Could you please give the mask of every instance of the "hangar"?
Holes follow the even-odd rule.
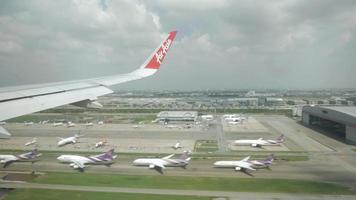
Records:
[[[345,141],[349,143],[356,144],[356,106],[304,106],[302,110],[302,122],[307,125],[314,126],[321,128],[330,132],[336,134],[340,137],[345,138]]]
[[[196,120],[198,116],[198,112],[196,111],[161,111],[161,112],[157,114],[157,119],[160,121],[168,122],[168,121],[172,122],[177,121],[181,121],[192,122],[196,121]]]

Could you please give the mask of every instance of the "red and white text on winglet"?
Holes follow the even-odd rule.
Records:
[[[145,67],[145,68],[154,69],[159,69],[159,68],[165,57],[176,35],[177,31],[174,31],[170,32],[168,37],[161,45],[153,55],[153,56],[150,61],[149,61]]]

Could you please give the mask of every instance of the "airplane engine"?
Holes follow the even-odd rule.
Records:
[[[6,161],[4,160],[0,160],[0,163],[6,163]]]
[[[155,167],[155,165],[151,164],[149,165],[149,169],[154,169]]]
[[[235,171],[240,171],[241,169],[241,167],[235,167]]]
[[[70,167],[74,167],[76,165],[74,163],[70,163],[69,165]]]
[[[251,144],[252,147],[257,147],[259,145],[257,144]]]

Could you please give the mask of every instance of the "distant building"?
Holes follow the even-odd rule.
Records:
[[[161,111],[161,112],[157,114],[157,119],[160,121],[168,122],[173,121],[183,121],[192,122],[196,121],[196,120],[198,116],[198,112],[196,111]]]
[[[267,96],[265,105],[270,106],[284,106],[286,104],[284,100],[281,98],[276,98],[268,97]]]
[[[258,104],[258,98],[237,98],[233,99],[238,103],[239,106],[257,106]]]

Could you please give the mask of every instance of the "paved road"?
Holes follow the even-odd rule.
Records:
[[[227,150],[227,144],[224,130],[223,129],[222,121],[221,116],[216,116],[214,121],[213,123],[213,127],[211,129],[216,132],[217,141],[219,148],[219,153],[225,153]]]
[[[328,199],[332,200],[336,199],[343,200],[354,200],[356,196],[342,195],[319,195],[309,194],[311,195],[302,194],[276,193],[263,193],[241,192],[215,191],[193,190],[160,189],[135,188],[113,187],[106,187],[84,186],[63,185],[47,184],[28,183],[22,182],[0,182],[1,188],[22,188],[45,189],[67,190],[76,191],[106,192],[130,193],[141,194],[149,194],[172,195],[187,195],[211,197],[228,197],[235,200],[246,199],[259,199],[264,200],[283,199],[287,200],[294,199],[301,200],[305,199],[312,200],[321,200]]]

